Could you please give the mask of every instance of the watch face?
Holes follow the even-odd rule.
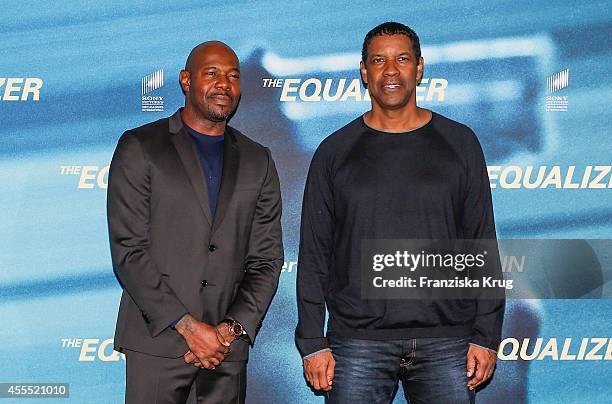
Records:
[[[239,336],[242,335],[243,331],[242,325],[236,322],[233,324],[232,331],[235,336]]]

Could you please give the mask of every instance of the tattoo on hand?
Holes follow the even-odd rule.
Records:
[[[194,322],[192,316],[188,315],[183,316],[177,323],[175,327],[176,328],[182,328],[186,332],[193,332],[193,324]]]

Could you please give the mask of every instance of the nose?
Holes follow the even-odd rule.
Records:
[[[229,79],[225,75],[221,74],[222,75],[218,75],[215,87],[222,90],[229,91],[231,87]]]
[[[383,74],[386,76],[394,76],[400,73],[394,61],[390,61],[386,63],[383,70]]]

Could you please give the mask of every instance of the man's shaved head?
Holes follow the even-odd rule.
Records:
[[[230,115],[235,111],[240,97],[240,69],[238,57],[232,49],[224,43],[219,41],[206,41],[193,48],[188,57],[185,65],[185,69],[180,72],[180,83],[185,96],[185,109],[182,116],[186,124],[197,130],[196,125],[205,128],[209,123],[218,124],[220,129]]]
[[[203,42],[192,49],[186,61],[185,70],[191,73],[196,66],[197,65],[198,55],[207,51],[214,49],[224,49],[232,53],[237,61],[238,58],[233,49],[226,44],[220,41],[215,40]]]

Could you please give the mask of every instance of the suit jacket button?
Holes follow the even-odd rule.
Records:
[[[201,283],[202,287],[206,287],[208,283],[207,280],[202,280]]]
[[[213,252],[214,251],[218,248],[214,245],[212,244],[208,246],[209,251]]]

